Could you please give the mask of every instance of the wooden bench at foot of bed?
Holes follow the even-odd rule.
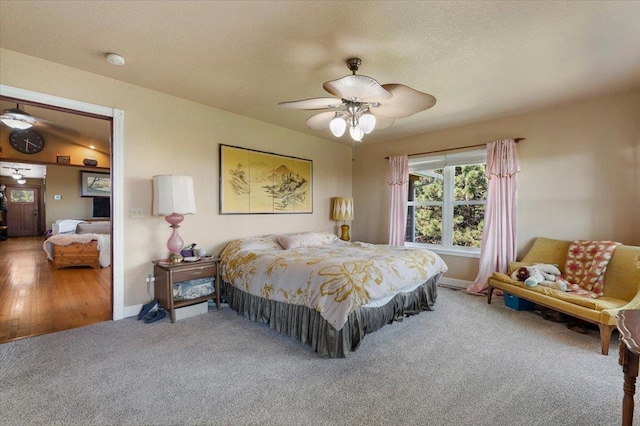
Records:
[[[54,269],[59,269],[65,267],[86,266],[90,266],[94,268],[99,268],[99,251],[97,245],[97,241],[94,240],[88,243],[74,243],[65,246],[61,245],[53,245],[53,250],[54,254],[53,259],[53,265]]]

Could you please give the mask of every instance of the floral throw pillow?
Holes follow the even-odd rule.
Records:
[[[571,242],[569,246],[564,278],[572,285],[569,287],[580,293],[594,297],[599,297],[603,295],[604,285],[604,277],[608,263],[611,258],[616,247],[621,243],[610,241],[585,241],[577,240]]]

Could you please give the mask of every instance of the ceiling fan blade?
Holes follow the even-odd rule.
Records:
[[[33,124],[37,121],[35,118],[29,114],[21,110],[16,108],[10,109],[5,109],[0,117],[4,118],[6,117],[24,121]]]
[[[295,101],[281,102],[277,105],[284,108],[297,109],[314,110],[321,109],[334,108],[338,107],[342,105],[342,99],[331,98],[325,97],[327,98],[314,98],[302,100]]]
[[[423,93],[401,84],[386,84],[382,86],[394,95],[390,100],[385,102],[378,107],[371,110],[375,112],[376,117],[396,118],[404,118],[432,107],[436,104],[436,98],[429,94]]]
[[[375,80],[367,76],[361,75],[349,75],[339,79],[325,82],[322,87],[328,92],[343,99],[361,102],[366,102],[370,103],[387,101],[393,97],[393,94],[388,91]]]
[[[328,129],[331,121],[335,116],[336,113],[333,111],[326,111],[328,112],[323,112],[315,115],[309,118],[306,122],[307,126],[312,130],[319,130]]]
[[[80,132],[70,128],[58,125],[50,121],[42,119],[39,119],[34,123],[34,127],[41,129],[46,132],[54,134],[64,139],[68,139],[68,140],[81,137],[82,135]],[[85,137],[87,140],[89,139]]]

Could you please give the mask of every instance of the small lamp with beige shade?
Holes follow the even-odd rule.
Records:
[[[341,224],[341,233],[340,239],[346,241],[350,240],[349,230],[349,226],[346,222],[350,221],[354,220],[354,205],[352,197],[333,197],[333,203],[332,220],[341,221],[345,222],[342,226]]]

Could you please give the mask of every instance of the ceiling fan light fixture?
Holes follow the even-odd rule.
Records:
[[[369,112],[366,112],[360,117],[359,122],[360,127],[364,133],[365,134],[369,134],[374,130],[376,123],[376,119],[374,115]]]
[[[330,123],[330,129],[332,133],[335,137],[340,137],[345,133],[347,125],[346,121],[340,116],[336,115],[335,118],[332,119]]]
[[[349,129],[350,135],[353,140],[358,142],[362,142],[362,139],[364,135],[364,133],[360,125],[355,125],[357,126],[351,126]]]
[[[0,120],[1,121],[10,128],[22,130],[27,129],[32,127],[32,124],[22,120],[12,117],[2,117]]]
[[[26,179],[18,179],[17,182],[18,184],[22,184],[26,183]]]
[[[22,178],[23,176],[20,174],[16,172],[11,175],[12,177],[13,178],[17,180]]]

